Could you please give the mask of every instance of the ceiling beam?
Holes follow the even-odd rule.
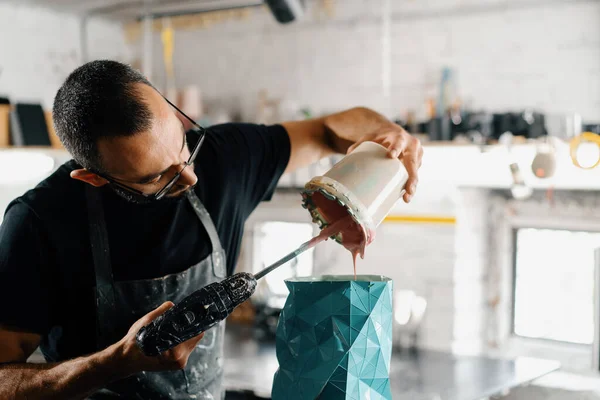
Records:
[[[88,10],[88,16],[98,16],[106,18],[125,20],[139,20],[145,17],[157,18],[169,16],[175,16],[233,9],[238,8],[258,6],[263,5],[263,0],[175,0],[167,1],[163,0],[148,4],[144,6],[144,0],[129,0],[131,1],[117,3],[104,7],[100,7]]]

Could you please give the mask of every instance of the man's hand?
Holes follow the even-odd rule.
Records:
[[[357,146],[366,141],[370,141],[375,142],[384,146],[388,149],[388,153],[391,158],[399,158],[403,163],[408,173],[409,177],[405,186],[406,191],[403,197],[403,199],[407,204],[415,194],[418,181],[418,170],[422,164],[423,148],[419,140],[407,133],[403,128],[396,124],[390,123],[390,125],[382,128],[372,133],[360,137],[353,145],[348,148],[347,153],[352,152]]]
[[[142,327],[148,324],[173,306],[173,302],[165,302],[159,307],[144,316],[134,323],[129,330],[126,336],[117,343],[109,348],[114,356],[124,361],[125,372],[129,374],[145,371],[157,371],[182,369],[186,366],[189,356],[205,333],[201,334],[155,357],[145,356],[136,342],[136,334]]]
[[[422,163],[423,149],[418,139],[412,136],[399,126],[371,109],[363,107],[356,107],[351,109],[319,118],[301,121],[292,121],[282,123],[290,138],[291,146],[291,156],[285,173],[292,172],[336,153],[347,153],[364,141],[372,141],[386,146],[389,150],[390,157],[399,158],[406,167],[409,177],[405,187],[406,191],[403,198],[406,203],[415,195],[418,178],[418,170]]]
[[[125,337],[115,344],[99,352],[83,357],[57,363],[30,364],[24,362],[38,344],[41,336],[27,333],[19,333],[0,328],[0,337],[8,339],[4,346],[0,347],[0,398],[39,400],[68,399],[84,399],[94,392],[112,382],[142,371],[156,371],[181,369],[185,367],[189,356],[203,335],[201,334],[156,357],[146,357],[136,345],[135,337],[140,328],[146,325],[174,305],[170,302],[166,302],[134,323]]]

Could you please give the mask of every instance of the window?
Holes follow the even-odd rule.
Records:
[[[314,235],[314,226],[309,223],[275,222],[267,222],[256,225],[253,256],[253,272],[255,273],[270,265],[297,248],[303,243],[311,239]],[[312,274],[314,261],[313,257],[314,249],[310,249],[284,265],[273,271],[264,277],[271,293],[276,295],[287,296],[288,292],[284,280],[296,276],[306,276]]]
[[[600,233],[550,229],[519,228],[515,232],[514,296],[513,333],[519,336],[552,340],[580,344],[592,344],[594,337],[594,299],[595,273],[594,250],[600,247]]]

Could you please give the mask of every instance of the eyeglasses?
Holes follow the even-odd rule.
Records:
[[[206,129],[202,127],[184,113],[177,107],[161,94],[165,101],[181,114],[185,118],[194,125],[193,131],[199,135],[198,140],[191,151],[190,156],[187,161],[183,163],[183,167],[170,179],[164,187],[154,194],[148,194],[126,185],[111,177],[105,174],[100,173],[96,171],[91,171],[105,179],[110,183],[123,189],[136,196],[140,196],[145,200],[160,200],[168,193],[180,178],[184,170],[194,162],[198,154],[206,135]]]

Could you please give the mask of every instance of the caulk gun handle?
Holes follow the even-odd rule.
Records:
[[[242,272],[227,278],[220,282],[212,283],[192,293],[149,324],[141,328],[136,335],[136,341],[143,353],[149,356],[155,356],[178,345],[202,333],[226,318],[236,307],[245,301],[253,294],[256,287],[256,280],[252,274]]]

